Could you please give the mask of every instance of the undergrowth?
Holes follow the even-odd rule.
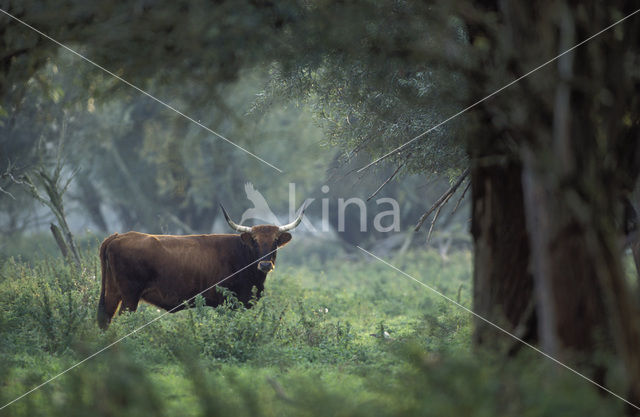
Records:
[[[117,316],[107,331],[99,331],[95,319],[100,283],[97,256],[87,253],[80,272],[51,257],[29,262],[9,258],[0,266],[0,401],[2,405],[119,339],[124,339],[22,399],[1,410],[0,415],[13,416],[250,416],[330,416],[487,416],[504,415],[549,416],[618,415],[623,411],[620,401],[599,394],[586,382],[570,373],[556,370],[547,360],[528,350],[507,361],[501,356],[471,349],[472,320],[468,313],[380,263],[367,260],[306,260],[303,265],[293,262],[301,257],[281,253],[277,270],[268,277],[264,296],[246,309],[226,290],[226,303],[216,308],[205,307],[203,297],[197,297],[193,308],[165,315],[145,327],[141,327],[165,313],[152,305],[142,304],[137,312]],[[470,252],[455,252],[445,261],[432,251],[419,251],[390,260],[393,264],[466,306],[471,307]]]

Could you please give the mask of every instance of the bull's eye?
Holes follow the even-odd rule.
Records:
[[[247,245],[249,245],[255,247],[257,243],[256,242],[253,236],[250,232],[245,232],[240,235],[240,236],[243,242]]]

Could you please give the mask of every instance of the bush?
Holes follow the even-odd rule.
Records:
[[[7,260],[0,269],[0,401],[3,405],[37,385],[121,338],[125,339],[0,412],[0,416],[129,416],[150,415],[213,416],[217,415],[310,416],[333,415],[369,416],[512,415],[544,416],[621,415],[624,404],[612,397],[599,395],[591,385],[572,374],[558,369],[534,352],[523,349],[519,357],[504,362],[502,358],[471,351],[471,316],[457,307],[377,262],[317,261],[295,266],[281,256],[277,272],[268,277],[264,296],[247,309],[230,293],[222,288],[226,302],[215,309],[204,306],[203,297],[196,297],[194,307],[171,315],[142,302],[137,312],[118,315],[106,332],[99,331],[95,319],[100,284],[96,254],[86,255],[82,270],[78,272],[58,260],[47,258],[34,262]],[[393,264],[466,306],[471,306],[470,253],[454,252],[446,263],[434,251],[420,251],[395,259]]]

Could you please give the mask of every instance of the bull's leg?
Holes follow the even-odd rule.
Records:
[[[98,321],[100,328],[106,329],[111,321],[116,312],[121,301],[120,295],[111,293],[104,296],[104,299],[101,299],[101,304],[99,308]]]
[[[122,294],[122,302],[120,310],[120,315],[126,311],[136,312],[141,296],[140,292],[132,294],[130,293],[126,295]]]

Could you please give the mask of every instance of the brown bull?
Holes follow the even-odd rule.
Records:
[[[229,218],[226,210],[221,207],[229,226],[242,234],[212,234],[179,236],[169,235],[153,235],[131,231],[123,234],[114,234],[105,239],[100,248],[100,255],[102,270],[102,284],[97,316],[99,328],[106,329],[117,310],[124,311],[136,311],[140,299],[173,313],[186,307],[183,303],[201,292],[207,306],[218,306],[225,298],[214,288],[219,284],[234,292],[239,301],[248,307],[254,285],[259,298],[263,290],[266,276],[275,266],[276,250],[291,241],[291,234],[287,231],[296,227],[302,219],[304,208],[292,223],[283,226],[263,225],[250,227],[238,225]]]

